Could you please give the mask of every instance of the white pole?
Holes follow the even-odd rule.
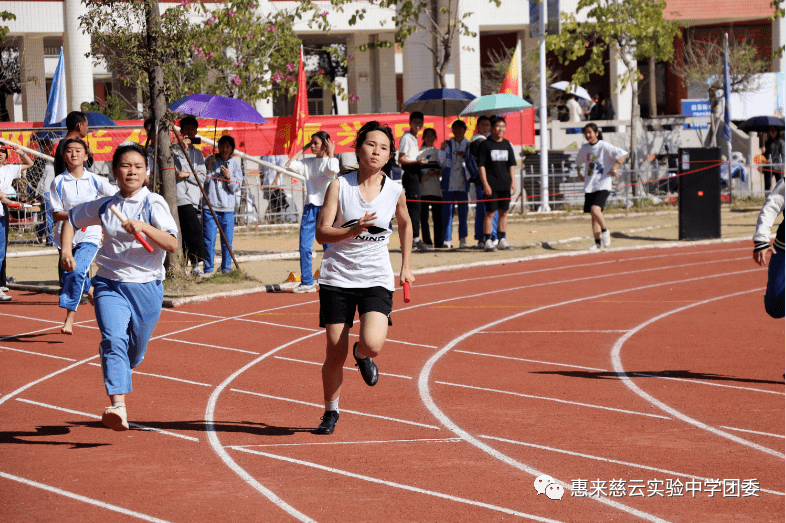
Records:
[[[549,129],[547,121],[547,95],[546,91],[547,87],[546,66],[546,34],[547,0],[541,0],[540,4],[539,31],[539,62],[540,84],[540,157],[541,179],[541,204],[537,212],[548,212],[551,210],[548,203],[548,193],[549,189],[548,176],[548,167]]]

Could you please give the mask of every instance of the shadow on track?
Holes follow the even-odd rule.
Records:
[[[638,378],[659,377],[689,379],[717,381],[728,381],[732,382],[783,385],[786,384],[784,381],[752,379],[748,378],[739,378],[714,374],[693,372],[686,370],[670,370],[643,372],[625,371],[629,378]],[[615,372],[607,371],[596,372],[584,371],[539,371],[532,374],[547,374],[560,375],[568,377],[595,379],[619,379],[619,377]]]

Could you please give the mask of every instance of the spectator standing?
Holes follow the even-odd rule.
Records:
[[[55,176],[59,175],[66,171],[67,167],[63,157],[65,144],[68,139],[75,139],[86,140],[88,132],[88,121],[85,113],[78,111],[71,111],[66,118],[66,124],[67,132],[65,137],[59,142],[54,155],[54,162]],[[93,165],[94,161],[92,152],[88,145],[88,155],[83,167],[89,170]]]
[[[3,145],[0,149],[0,205],[0,249],[0,301],[10,301],[12,298],[4,293],[8,291],[6,284],[6,254],[8,242],[9,224],[9,212],[7,204],[11,202],[7,195],[13,192],[12,182],[23,177],[23,172],[33,166],[33,160],[23,151],[18,146],[13,148],[24,164],[7,164],[11,148]]]
[[[777,230],[775,241],[770,245],[771,229],[779,214],[784,212],[784,179],[780,179],[766,199],[758,217],[756,231],[753,238],[754,243],[753,260],[761,266],[767,265],[766,254],[771,253],[768,271],[768,280],[764,299],[765,309],[770,316],[777,319],[784,317],[784,222],[782,221]]]
[[[578,101],[578,96],[570,94],[567,102],[566,103],[566,107],[568,111],[569,119],[570,122],[581,122],[583,119],[583,111]],[[567,129],[567,134],[578,134],[581,130],[580,126],[579,128],[571,128]]]
[[[189,159],[194,167],[196,176],[192,175],[191,169],[187,160],[179,146],[173,146],[176,175],[176,193],[179,219],[182,237],[182,247],[187,262],[191,262],[193,276],[203,277],[207,271],[207,264],[204,271],[200,268],[199,263],[206,260],[207,256],[206,248],[203,239],[203,227],[199,217],[199,207],[202,197],[198,184],[200,180],[205,182],[206,169],[205,160],[202,152],[194,147],[191,139],[197,136],[198,122],[192,115],[180,119],[180,126]]]
[[[779,128],[771,126],[768,131],[762,152],[768,164],[784,164],[784,140],[781,132]],[[783,177],[783,165],[779,167],[773,166],[762,168],[764,179],[764,187],[766,192],[770,191],[772,184],[772,178],[774,175],[776,183]]]
[[[628,152],[600,139],[596,123],[589,123],[583,127],[584,136],[588,143],[582,146],[577,156],[576,162],[579,179],[585,183],[585,195],[584,212],[592,215],[592,226],[595,242],[590,248],[591,251],[601,251],[601,239],[604,248],[610,246],[610,233],[606,228],[603,212],[607,199],[612,189],[612,179],[620,176],[618,170],[627,157]],[[581,172],[584,166],[585,172]]]
[[[464,137],[467,127],[463,121],[457,119],[451,126],[453,136],[450,140],[442,142],[439,153],[439,165],[443,169],[442,174],[441,186],[443,194],[443,202],[442,206],[443,214],[443,239],[445,248],[451,248],[453,216],[454,206],[457,207],[459,224],[459,249],[468,247],[466,239],[468,235],[467,219],[468,215],[468,196],[469,184],[464,168],[463,161],[468,147],[469,141]]]
[[[221,244],[222,259],[221,268],[222,273],[230,273],[232,265],[232,257],[229,251],[232,247],[234,226],[235,192],[238,192],[243,181],[242,171],[238,161],[232,155],[235,149],[235,141],[231,136],[225,135],[218,140],[218,155],[212,155],[206,160],[207,172],[204,188],[208,201],[212,206],[218,219],[217,224],[206,202],[202,204],[202,231],[205,249],[204,273],[207,277],[212,274],[214,269],[215,247],[217,231],[217,227],[221,227],[227,242],[222,239]]]
[[[415,237],[413,239],[413,247],[423,252],[427,248],[419,237],[421,206],[421,161],[417,159],[419,151],[418,140],[417,136],[424,124],[424,115],[420,112],[412,112],[409,118],[410,129],[400,138],[398,161],[404,172],[402,176],[402,185],[406,196],[407,206]]]
[[[312,249],[314,244],[318,217],[323,205],[326,192],[330,183],[334,180],[340,169],[338,159],[334,157],[335,145],[326,131],[319,131],[311,136],[311,141],[293,157],[289,159],[285,165],[306,178],[307,194],[307,201],[304,207],[300,225],[299,243],[301,278],[301,284],[292,291],[297,293],[316,292],[316,286],[313,278]],[[315,158],[305,158],[301,160],[296,159],[309,148],[315,153]],[[330,244],[324,244],[324,250],[328,249]]]
[[[426,168],[422,168],[421,189],[421,196],[423,200],[421,207],[421,219],[422,239],[425,245],[438,248],[442,248],[444,244],[442,222],[442,197],[440,181],[440,171],[433,166]],[[436,131],[432,128],[426,128],[423,132],[423,143],[419,151],[418,159],[427,163],[436,163],[438,159],[438,151],[434,144],[437,137]],[[429,227],[429,208],[431,210],[434,232],[434,242],[432,243]]]
[[[483,224],[485,216],[485,207],[483,191],[483,187],[481,183],[475,183],[476,206],[474,239],[478,242],[477,248],[485,248],[485,240],[483,230]],[[479,148],[483,141],[489,136],[491,128],[490,119],[488,116],[480,116],[476,123],[475,133],[470,140],[469,147],[469,151],[474,157],[477,164]],[[497,245],[498,239],[498,212],[495,212],[493,217],[491,238],[493,243]]]
[[[42,195],[43,202],[42,223],[36,227],[36,235],[38,243],[43,243],[47,246],[53,246],[53,222],[51,204],[50,189],[55,177],[54,163],[40,158],[35,158],[33,167],[34,171],[41,170],[42,174],[39,183],[38,188]],[[38,139],[39,150],[43,153],[50,156],[54,156],[54,148],[51,139]]]
[[[268,220],[280,224],[283,220],[283,212],[286,207],[286,197],[283,189],[280,189],[281,183],[281,173],[273,169],[264,166],[260,181],[263,186],[263,197],[269,201],[267,212]],[[283,167],[285,163],[281,155],[269,155],[260,157],[262,160],[279,167]]]
[[[485,200],[484,235],[484,250],[493,251],[497,249],[491,238],[493,216],[495,211],[499,211],[499,240],[498,247],[505,250],[511,248],[506,238],[507,213],[509,209],[511,196],[515,191],[515,179],[514,174],[516,163],[515,155],[511,143],[503,138],[506,131],[506,122],[504,118],[497,116],[491,120],[491,136],[480,145],[478,163]]]

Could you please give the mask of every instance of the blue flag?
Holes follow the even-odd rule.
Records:
[[[54,76],[48,100],[46,112],[44,120],[44,126],[59,126],[59,123],[66,118],[67,114],[66,84],[65,77],[65,71],[63,50],[61,46],[59,59]]]

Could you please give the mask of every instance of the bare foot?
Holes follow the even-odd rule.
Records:
[[[69,335],[73,335],[73,331],[72,327],[73,326],[66,323],[61,328],[61,334]]]
[[[73,323],[75,315],[75,311],[69,310],[68,309],[66,318],[64,323],[61,329],[61,334],[69,335],[73,335]]]

